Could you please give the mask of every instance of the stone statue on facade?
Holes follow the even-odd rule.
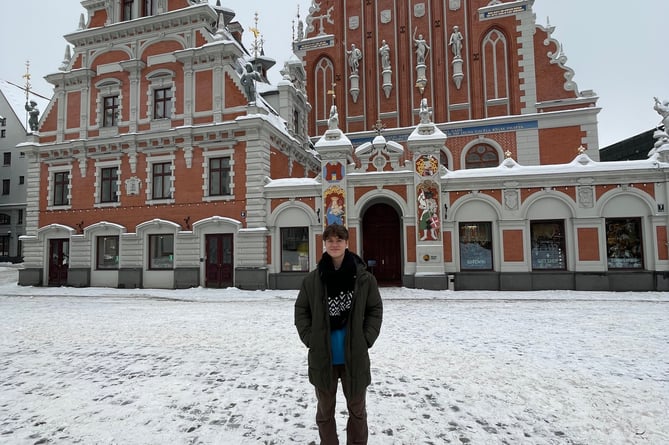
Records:
[[[455,58],[461,58],[461,53],[463,45],[463,38],[462,34],[459,30],[459,26],[454,26],[453,31],[450,36],[449,42],[449,46],[451,46],[452,53]]]
[[[452,67],[452,78],[457,89],[460,89],[463,78],[464,78],[462,52],[464,40],[462,33],[459,30],[459,26],[453,26],[453,30],[449,39],[449,45],[453,54]]]
[[[336,105],[333,104],[331,107],[328,122],[328,128],[329,130],[333,130],[338,129],[339,122],[338,119],[338,114]]]
[[[253,65],[248,61],[245,66],[245,70],[241,76],[241,83],[244,89],[244,92],[249,103],[254,103],[256,99],[256,89],[255,82],[262,80],[258,72],[254,70]]]
[[[362,53],[360,49],[356,48],[355,44],[351,44],[351,50],[347,52],[348,56],[349,66],[351,70],[351,74],[358,74],[359,62],[362,58]]]
[[[381,57],[381,61],[382,69],[384,70],[388,70],[391,68],[390,57],[390,48],[386,41],[382,40],[382,45],[379,49],[379,53]]]
[[[31,132],[38,132],[39,116],[39,110],[35,101],[31,101],[26,103],[25,108],[29,115],[28,124]]]
[[[420,122],[422,124],[429,124],[431,121],[431,113],[428,107],[427,99],[426,98],[422,98],[420,104],[420,108],[419,112]]]
[[[662,122],[664,126],[664,131],[669,134],[669,101],[662,102],[656,97],[654,97],[655,103],[653,109],[658,112],[662,118]]]
[[[416,50],[417,65],[424,65],[426,60],[427,52],[431,49],[427,43],[422,34],[419,34],[417,39],[416,36],[417,28],[415,28],[413,37]]]

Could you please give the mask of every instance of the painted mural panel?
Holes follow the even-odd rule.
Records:
[[[333,185],[326,189],[323,197],[325,205],[325,225],[336,224],[345,225],[345,209],[345,190],[341,187],[337,185]]]
[[[419,214],[419,231],[418,236],[420,241],[437,241],[441,239],[439,205],[439,187],[437,183],[433,181],[424,181],[417,185],[417,206]]]

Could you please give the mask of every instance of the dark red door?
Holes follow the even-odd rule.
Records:
[[[368,264],[368,268],[375,276],[380,285],[400,285],[402,281],[401,272],[402,261],[401,250],[401,231],[399,215],[391,206],[384,204],[373,204],[364,214],[362,227],[363,257]]]
[[[67,279],[69,259],[69,239],[49,239],[49,257],[48,280],[48,286],[63,286],[67,284]]]
[[[233,234],[211,234],[206,236],[206,250],[207,254],[206,259],[205,286],[218,288],[225,287],[233,287]]]

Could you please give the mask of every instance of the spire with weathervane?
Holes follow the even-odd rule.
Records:
[[[248,30],[254,35],[254,40],[251,46],[251,49],[255,58],[257,58],[264,55],[264,51],[263,46],[264,44],[264,40],[260,31],[258,27],[259,15],[257,10],[254,15],[254,26]]]

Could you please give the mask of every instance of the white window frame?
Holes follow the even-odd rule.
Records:
[[[234,149],[215,150],[209,150],[203,153],[203,183],[202,187],[203,191],[203,199],[205,202],[220,201],[229,201],[234,200],[234,186],[235,182],[234,177]],[[221,195],[209,196],[209,161],[213,158],[222,158],[226,157],[230,159],[229,167],[230,165],[230,195]]]
[[[121,206],[121,162],[120,160],[109,160],[107,161],[97,161],[95,164],[95,179],[94,206],[98,208],[111,207],[117,207]],[[117,202],[101,202],[102,188],[102,176],[101,178],[102,169],[108,168],[112,168],[116,166],[117,172],[117,191],[116,189],[117,198]]]
[[[171,121],[175,118],[176,108],[176,86],[174,81],[175,75],[173,71],[165,69],[160,69],[147,74],[146,79],[148,82],[146,107],[147,111],[146,115],[151,125],[151,130],[162,129],[169,129],[171,126]],[[169,109],[168,117],[156,119],[154,117],[154,92],[159,89],[164,89],[170,87],[172,95],[170,111]]]
[[[72,208],[72,164],[68,164],[66,165],[55,165],[49,166],[48,171],[47,201],[47,210],[68,210]],[[54,177],[56,173],[61,173],[66,171],[68,174],[68,185],[67,198],[68,204],[64,205],[54,205],[54,197],[53,195],[55,186],[54,181]]]
[[[148,156],[146,159],[147,164],[146,169],[146,179],[145,186],[146,199],[145,203],[148,205],[171,204],[175,202],[174,196],[175,194],[175,154],[168,154],[170,155],[154,156]],[[153,165],[159,163],[165,163],[167,162],[171,163],[171,174],[170,179],[171,183],[170,188],[170,193],[171,197],[167,199],[152,199]]]
[[[96,92],[96,124],[99,130],[101,136],[108,136],[118,134],[118,128],[122,123],[121,119],[122,115],[123,105],[122,84],[120,80],[112,78],[107,78],[100,81],[95,84]],[[104,122],[104,99],[111,96],[118,96],[118,115],[116,121],[116,125],[107,127],[103,126]]]

